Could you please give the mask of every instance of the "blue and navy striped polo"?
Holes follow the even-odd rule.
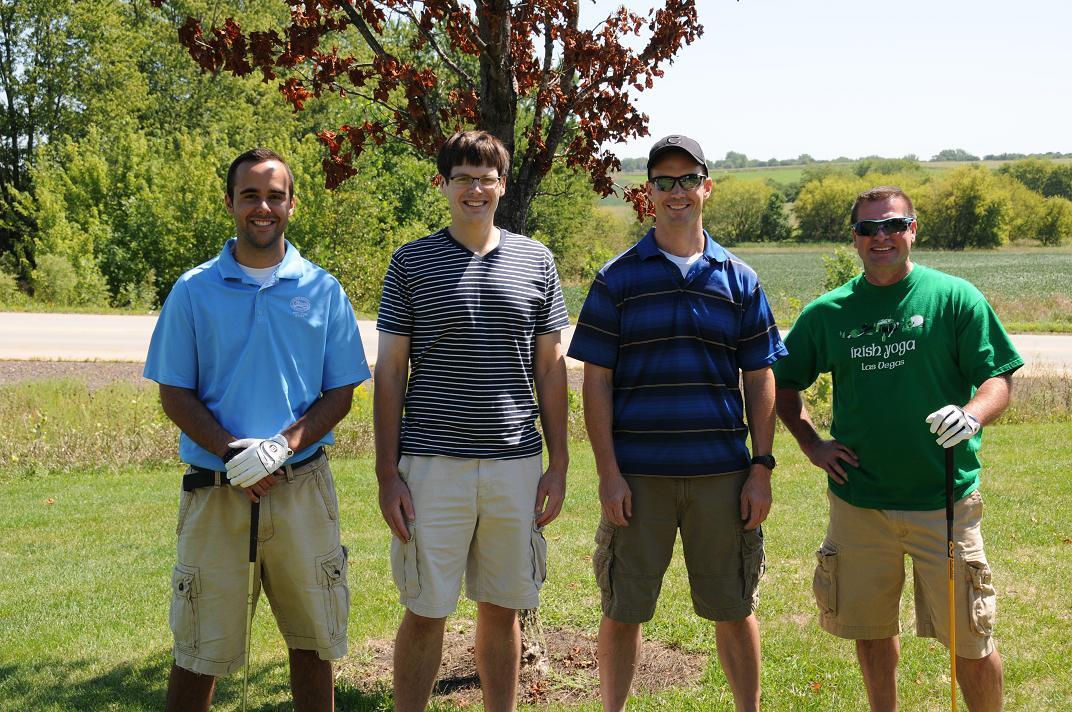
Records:
[[[583,306],[569,351],[571,357],[613,370],[613,439],[619,469],[626,475],[673,476],[699,476],[723,474],[745,469],[750,465],[739,372],[764,369],[787,353],[778,333],[772,311],[754,270],[716,243],[705,231],[704,257],[694,265],[687,278],[659,250],[652,229],[637,244],[605,265],[598,273]]]

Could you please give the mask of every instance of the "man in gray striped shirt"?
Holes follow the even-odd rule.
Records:
[[[468,597],[477,602],[476,662],[486,711],[514,710],[520,658],[519,609],[536,608],[546,571],[546,544],[541,530],[559,514],[564,497],[568,457],[566,441],[567,398],[565,364],[559,334],[569,323],[552,254],[535,240],[495,227],[494,218],[511,160],[502,142],[484,131],[458,133],[445,143],[436,161],[451,214],[451,226],[400,247],[392,256],[385,279],[377,324],[380,339],[375,374],[376,467],[381,511],[393,533],[391,566],[406,612],[394,643],[394,708],[400,712],[426,708],[440,663],[445,618],[455,610],[464,572]],[[542,468],[542,441],[534,421],[539,414],[547,444],[548,468]]]

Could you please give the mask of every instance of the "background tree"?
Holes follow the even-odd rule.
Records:
[[[966,166],[951,171],[932,183],[916,202],[920,214],[919,245],[934,248],[959,250],[970,247],[987,248],[997,247],[1008,241],[1010,198],[993,173],[982,166]]]
[[[979,157],[969,153],[963,149],[958,148],[956,149],[945,149],[932,156],[931,161],[980,161]]]
[[[801,189],[794,206],[799,228],[799,240],[809,242],[825,241],[834,242],[843,242],[850,237],[850,210],[856,195],[869,186],[864,179],[845,173],[834,173],[807,183]]]
[[[400,138],[422,156],[431,156],[451,133],[464,126],[484,129],[501,139],[513,155],[509,189],[498,207],[497,222],[510,229],[528,231],[530,208],[557,156],[569,167],[585,171],[593,188],[604,197],[615,189],[610,173],[621,165],[615,155],[601,146],[647,135],[647,117],[634,108],[632,94],[652,87],[676,52],[702,35],[694,0],[668,0],[645,16],[619,8],[592,29],[580,29],[580,0],[481,0],[474,9],[456,0],[365,0],[310,0],[290,5],[290,24],[283,28],[247,32],[236,19],[228,18],[221,27],[204,29],[200,20],[188,18],[179,37],[197,63],[206,70],[243,76],[259,72],[264,81],[274,83],[298,112],[328,94],[354,95],[368,100],[362,112],[336,128],[325,128],[317,134],[326,147],[324,166],[327,187],[334,187],[356,174],[354,163],[368,143]],[[639,211],[645,204],[640,189],[626,191]],[[641,49],[631,49],[639,36]]]
[[[726,177],[715,183],[712,195],[704,204],[703,217],[704,226],[711,232],[713,237],[721,244],[729,246],[745,241],[761,241],[766,238],[763,234],[764,218],[767,212],[771,197],[777,192],[764,182]]]

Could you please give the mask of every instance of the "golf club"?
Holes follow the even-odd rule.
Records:
[[[245,695],[249,691],[250,683],[250,634],[253,630],[253,595],[257,569],[257,531],[260,521],[260,502],[253,502],[250,506],[250,581],[245,598],[245,670],[242,674],[242,712],[245,712]]]
[[[956,679],[955,587],[954,577],[955,545],[953,537],[954,503],[954,447],[945,448],[945,480],[948,568],[949,649],[950,653],[951,688],[951,709],[955,712],[957,708]]]

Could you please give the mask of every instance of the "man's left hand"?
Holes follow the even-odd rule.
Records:
[[[540,478],[535,505],[536,526],[544,526],[554,520],[559,514],[563,505],[566,488],[566,473],[565,469],[549,467]]]
[[[751,466],[749,475],[742,489],[740,500],[740,515],[742,520],[747,520],[744,525],[745,530],[755,530],[767,517],[772,505],[771,470],[760,464],[755,464]]]
[[[960,443],[973,437],[982,427],[979,420],[959,406],[951,404],[943,407],[927,416],[925,422],[930,424],[930,433],[939,435],[935,442],[945,448],[951,448]]]
[[[229,447],[242,451],[226,462],[228,479],[232,485],[248,488],[279,469],[293,453],[283,435],[279,434],[272,438],[266,439],[250,438],[240,439],[229,443]]]

